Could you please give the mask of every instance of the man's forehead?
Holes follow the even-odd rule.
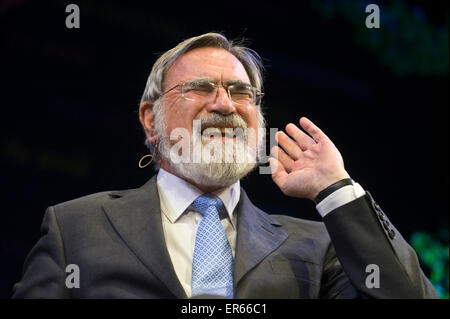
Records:
[[[182,80],[186,80],[194,78],[208,78],[220,81],[239,80],[245,82],[250,83],[248,75],[242,63],[231,53],[223,49],[217,48],[206,47],[192,50],[184,54],[179,58],[175,62],[169,69],[166,75],[166,81],[173,77]]]

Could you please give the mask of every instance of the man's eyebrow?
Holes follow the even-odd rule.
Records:
[[[251,84],[240,80],[229,80],[231,81],[227,81],[226,84],[227,85],[247,85],[251,86]]]
[[[204,78],[196,78],[189,81],[190,82],[211,82],[215,83],[215,80],[211,78],[207,77],[202,77]]]
[[[215,79],[207,77],[203,77],[201,78],[197,78],[193,79],[190,81],[188,82],[206,82],[219,83],[221,82],[216,79]],[[252,85],[248,83],[241,80],[231,80],[224,83],[227,85],[247,85],[251,86]]]

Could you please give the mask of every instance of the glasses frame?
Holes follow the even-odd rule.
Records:
[[[229,98],[232,103],[243,105],[243,104],[234,101],[231,97],[231,93],[229,88],[236,85],[236,83],[228,84],[224,84],[216,83],[212,81],[202,81],[202,82],[210,84],[216,89],[220,88],[221,87],[225,89]],[[261,105],[262,99],[264,95],[265,94],[258,89],[246,83],[243,83],[239,82],[239,84],[243,84],[248,86],[248,87],[252,89],[254,98],[252,99],[254,100],[252,104],[253,106],[257,106]],[[184,97],[184,92],[183,87],[188,84],[196,82],[196,80],[191,80],[176,85],[162,93],[161,96],[163,96],[166,94],[179,87],[181,88],[181,93],[182,97],[186,100],[193,101],[196,101],[194,100],[185,96]]]

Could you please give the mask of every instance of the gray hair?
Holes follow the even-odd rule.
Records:
[[[211,47],[224,49],[234,55],[243,65],[249,77],[252,86],[256,87],[257,89],[262,90],[263,86],[263,74],[264,68],[260,56],[253,50],[244,46],[245,39],[242,39],[237,41],[229,40],[223,35],[219,33],[208,33],[187,39],[180,43],[175,47],[162,54],[155,63],[148,78],[144,92],[141,99],[141,103],[145,101],[154,102],[161,97],[163,90],[165,75],[168,70],[175,62],[179,58],[184,54],[194,49],[206,47]]]

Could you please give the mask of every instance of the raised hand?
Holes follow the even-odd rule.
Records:
[[[284,195],[301,198],[307,198],[313,200],[318,194],[322,190],[334,183],[349,176],[344,167],[344,163],[341,155],[330,139],[315,125],[306,117],[302,117],[299,122],[301,127],[311,136],[309,136],[295,125],[291,123],[286,126],[286,131],[289,136],[282,131],[277,132],[276,139],[281,148],[275,145],[271,150],[272,157],[269,161],[272,171],[272,179],[280,188]]]

